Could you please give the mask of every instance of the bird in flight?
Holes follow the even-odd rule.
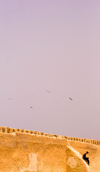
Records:
[[[70,97],[68,98],[72,101],[74,100]]]
[[[49,93],[52,93],[48,90],[45,90]]]
[[[32,106],[29,108],[34,108]]]

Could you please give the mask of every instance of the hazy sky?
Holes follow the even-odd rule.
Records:
[[[17,128],[26,129],[48,133],[63,135],[72,137],[76,137],[100,140],[100,0],[8,0],[0,0],[0,126],[3,126]],[[73,101],[69,99],[70,96],[73,100]]]

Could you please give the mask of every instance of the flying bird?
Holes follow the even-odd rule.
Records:
[[[48,90],[45,90],[49,93],[52,93]]]
[[[32,106],[29,108],[34,108]]]
[[[70,97],[68,98],[72,101],[74,100]]]

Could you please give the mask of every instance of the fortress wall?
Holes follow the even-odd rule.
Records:
[[[91,167],[93,172],[99,172],[100,170],[100,162],[99,164],[100,156],[100,141],[93,140],[83,139],[73,137],[62,136],[43,133],[40,132],[21,129],[17,129],[6,127],[0,127],[0,172],[76,172],[81,172],[81,170],[84,172],[88,171],[82,160],[80,160],[76,154],[66,146],[70,146],[80,153],[81,155],[87,151],[91,152],[90,153],[89,158],[90,156]]]
[[[100,172],[100,146],[96,144],[84,143],[85,142],[81,143],[83,142],[78,142],[70,140],[69,143],[70,146],[72,147],[82,155],[86,152],[87,152],[88,150],[89,154],[87,154],[87,158],[88,156],[90,161],[91,172]]]
[[[68,147],[66,150],[66,172],[88,172],[88,170],[84,162],[76,155],[74,154],[76,153],[72,152]]]
[[[69,140],[77,141],[80,142],[89,143],[97,145],[100,145],[100,141],[97,140],[87,139],[82,138],[70,137],[58,135],[48,134],[36,131],[33,131],[21,129],[17,129],[6,127],[0,127],[0,132],[3,133],[22,133],[26,134],[24,133],[28,134],[26,133],[33,134],[49,137],[53,137],[62,138]]]
[[[66,172],[66,150],[67,140],[61,137],[52,136],[51,134],[49,135],[44,135],[39,132],[35,132],[35,134],[30,131],[26,131],[13,129],[4,127],[1,127],[0,140],[0,172]]]

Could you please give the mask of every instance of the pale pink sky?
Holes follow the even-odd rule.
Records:
[[[100,140],[100,133],[99,135],[100,127],[100,1],[98,0],[29,0],[0,0],[0,126],[26,129],[48,133],[84,138]],[[74,100],[72,101],[68,98],[70,97]],[[48,89],[51,93],[47,92]]]

